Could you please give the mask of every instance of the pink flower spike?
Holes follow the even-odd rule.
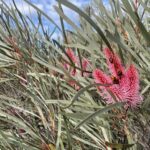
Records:
[[[89,64],[89,61],[88,60],[84,58],[82,62],[82,66],[84,70],[86,70]]]
[[[74,54],[74,53],[71,48],[68,48],[66,51],[67,54],[74,63],[77,63],[77,59],[75,55]]]
[[[66,52],[69,57],[73,62],[74,63],[76,64],[77,62],[77,58],[74,54],[74,53],[71,48],[68,48],[66,51]],[[76,68],[74,68],[68,64],[66,63],[64,63],[64,68],[69,71],[71,72],[69,73],[73,76],[77,75],[76,74]]]
[[[130,84],[132,90],[137,91],[139,90],[139,77],[138,72],[134,65],[132,63],[129,68],[128,68],[126,72],[126,76],[128,77]]]
[[[94,78],[96,83],[105,84],[111,84],[112,83],[111,78],[102,72],[101,70],[97,69],[93,72],[93,78]],[[100,95],[105,99],[106,99],[107,103],[113,103],[114,101],[109,92],[108,93],[109,87],[103,86],[99,86],[98,89],[100,91]]]
[[[118,76],[122,76],[120,75],[124,74],[125,69],[124,68],[118,55],[113,53],[109,48],[105,48],[104,51],[105,57],[106,55],[107,62],[109,69],[112,74],[112,75],[117,77]]]
[[[111,82],[110,76],[109,78],[106,74],[105,74],[99,69],[97,69],[93,71],[93,76],[95,80],[96,83],[106,84],[110,84]]]
[[[101,96],[105,99],[107,103],[113,103],[115,102],[110,93],[112,93],[115,97],[117,101],[127,102],[126,103],[125,107],[131,107],[133,108],[140,104],[142,104],[141,103],[143,99],[139,92],[140,87],[139,84],[139,77],[138,72],[136,68],[132,63],[127,70],[121,65],[121,61],[119,57],[115,54],[112,53],[109,49],[105,49],[105,55],[106,55],[110,71],[112,72],[113,76],[111,77],[108,76],[101,71],[102,70],[96,69],[93,73],[93,78],[94,78],[96,83],[108,84],[112,83],[112,85],[105,87],[98,87]],[[122,75],[120,77],[117,73],[117,69],[121,70],[122,71]],[[112,56],[113,60],[112,62],[109,60]]]
[[[90,64],[89,60],[88,60],[84,58],[82,62],[82,66],[83,70],[86,71],[87,71],[90,66]],[[85,72],[83,74],[83,76],[88,77],[90,74],[86,72]]]
[[[73,87],[74,87],[76,91],[77,89],[77,92],[80,88],[76,83],[75,81],[69,81],[69,84]]]
[[[138,72],[134,65],[132,63],[126,72],[125,76],[127,79],[125,84],[124,82],[127,92],[126,90],[126,95],[125,97],[127,101],[130,106],[134,107],[142,102],[143,99],[139,92],[140,87],[139,86],[139,77]]]
[[[80,67],[80,65],[79,58],[76,56],[71,48],[67,48],[69,49],[66,49],[66,52],[68,56],[73,62],[76,66],[77,67],[81,68]],[[73,76],[81,75],[82,77],[82,71],[80,71],[75,68],[69,64],[68,63],[64,63],[63,65],[66,70],[69,71],[70,75]],[[90,62],[86,59],[85,58],[82,60],[82,64],[83,70],[86,70],[87,72],[89,65],[90,67]],[[77,90],[81,89],[80,88],[76,83],[75,81],[69,81],[69,84]],[[88,77],[90,74],[86,72],[84,72],[83,75],[84,77]]]

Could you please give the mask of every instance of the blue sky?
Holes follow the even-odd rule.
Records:
[[[43,11],[56,22],[56,24],[60,25],[60,19],[58,15],[55,11],[53,6],[58,4],[57,3],[56,0],[30,0],[33,4]],[[35,10],[22,0],[15,0],[17,6],[20,11],[25,15],[26,15],[30,16],[35,23],[36,25],[37,23],[37,15]],[[78,21],[78,15],[66,7],[63,7],[64,13],[70,18],[77,23]],[[89,4],[90,4],[91,0],[69,0],[77,6],[81,8]],[[47,29],[53,30],[54,26],[48,21],[46,20],[48,19],[43,19],[44,24],[44,28]],[[11,4],[12,2],[12,0],[6,0],[4,1],[8,4]],[[70,29],[71,27],[65,23],[65,27],[66,29]],[[57,35],[59,34],[57,33],[56,33]],[[56,36],[55,34],[54,36]]]
[[[60,21],[59,17],[55,11],[53,7],[54,5],[58,5],[57,4],[56,0],[30,0],[30,2],[31,2],[36,6],[47,14],[59,25],[60,25]],[[26,15],[30,16],[35,23],[36,25],[37,21],[37,15],[35,10],[22,0],[15,0],[17,6],[20,11],[25,15]],[[66,7],[63,7],[63,9],[66,15],[73,20],[76,21],[78,20],[78,15]],[[86,5],[89,4],[91,0],[69,0],[77,6],[81,8],[81,7]],[[44,26],[46,29],[49,28],[53,28],[52,24],[48,21],[45,18],[44,20],[43,18]],[[12,0],[6,0],[5,2],[10,5],[12,2]],[[66,24],[65,23],[65,27],[69,29],[70,29],[70,26]]]

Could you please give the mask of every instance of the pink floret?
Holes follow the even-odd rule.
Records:
[[[118,76],[118,72],[121,71],[123,74],[125,69],[126,68],[124,68],[118,55],[114,54],[112,51],[111,52],[109,48],[105,48],[104,50],[104,54],[105,54],[108,66],[109,69],[113,76]]]
[[[71,48],[68,48],[66,51],[67,54],[74,63],[77,63],[77,58],[74,54],[74,53]]]
[[[75,67],[70,65],[71,64],[65,63],[63,64],[65,69],[69,71],[71,76],[75,76],[73,77],[80,75],[84,77],[88,77],[89,75],[89,73],[87,72],[83,72],[82,74],[82,71],[77,70]],[[72,61],[75,65],[76,67],[81,68],[80,62],[78,57],[76,56],[71,48],[68,48],[66,51],[66,52],[68,56]],[[90,63],[87,59],[83,58],[85,59],[81,60],[82,65],[82,69],[85,71],[88,71],[90,64]],[[77,90],[81,89],[80,88],[76,83],[75,81],[69,81],[69,84]]]

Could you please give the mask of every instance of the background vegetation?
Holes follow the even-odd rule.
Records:
[[[150,8],[150,0],[144,0],[133,1],[125,0],[120,1],[116,0],[110,0],[109,7],[104,7],[102,0],[93,0],[90,6],[86,7],[82,10],[66,0],[57,0],[59,5],[55,6],[55,11],[60,15],[61,26],[59,26],[46,14],[40,10],[29,1],[23,0],[37,10],[38,24],[35,24],[30,17],[22,14],[13,1],[13,8],[1,0],[0,29],[0,149],[5,150],[23,150],[27,149],[34,150],[67,150],[112,150],[116,149],[145,150],[150,150],[150,82],[150,20],[149,16]],[[73,50],[80,59],[87,58],[90,62],[89,74],[96,68],[100,68],[107,72],[107,65],[102,50],[105,47],[112,48],[114,52],[119,54],[124,64],[134,63],[138,69],[140,76],[140,81],[141,93],[144,99],[143,103],[137,109],[129,109],[126,113],[121,103],[117,103],[110,105],[106,104],[98,92],[92,76],[86,77],[71,76],[69,72],[63,68],[63,62],[67,61],[74,67],[76,67],[66,55],[66,48],[72,48]],[[79,24],[68,18],[67,14],[64,14],[62,6],[66,6],[79,15]],[[43,17],[50,21],[56,28],[50,33],[44,29],[42,19]],[[52,35],[58,31],[62,34],[63,40],[56,40],[52,39]],[[68,83],[73,79],[80,88],[78,91]],[[72,26],[72,30],[65,30],[64,21]],[[82,65],[76,69],[82,71]]]

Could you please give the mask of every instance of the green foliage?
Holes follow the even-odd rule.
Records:
[[[91,150],[111,150],[112,148],[121,149],[128,149],[132,150],[149,149],[148,133],[150,133],[149,124],[150,113],[149,109],[150,105],[149,91],[150,85],[150,43],[149,19],[148,14],[150,10],[150,2],[147,0],[139,0],[137,9],[135,1],[123,0],[122,1],[114,0],[109,0],[109,6],[105,6],[101,0],[93,0],[90,6],[86,7],[82,10],[67,0],[57,0],[59,5],[54,8],[59,15],[61,20],[61,28],[45,13],[35,6],[28,0],[23,0],[37,11],[38,24],[34,24],[29,16],[24,16],[17,8],[16,4],[10,8],[3,0],[1,5],[0,26],[0,94],[0,149],[21,150],[29,149],[38,150],[53,150],[57,149],[66,150],[78,150],[82,149]],[[63,62],[67,62],[73,67],[82,72],[84,71],[82,67],[75,66],[71,59],[66,55],[66,48],[72,48],[79,57],[81,63],[82,58],[87,58],[91,62],[90,75],[96,67],[107,71],[102,49],[106,46],[119,54],[124,64],[128,66],[131,62],[135,64],[139,71],[141,82],[141,90],[144,100],[140,107],[136,109],[130,109],[126,112],[122,103],[117,103],[108,105],[99,94],[96,87],[99,86],[109,86],[105,85],[94,84],[92,77],[83,77],[71,76],[69,71],[65,70],[63,66]],[[63,5],[71,9],[73,13],[76,12],[79,16],[80,26],[70,19],[63,11]],[[55,26],[49,35],[43,27],[42,18],[43,16],[49,20],[51,25]],[[62,33],[63,40],[54,40],[50,37],[58,30]],[[69,84],[70,80],[74,81],[81,89],[77,90]],[[72,31],[65,30],[64,21],[71,25],[73,29]]]

